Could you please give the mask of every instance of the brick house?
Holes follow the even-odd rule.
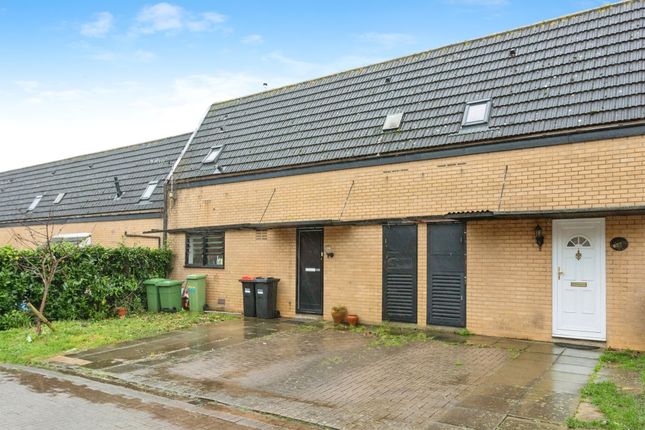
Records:
[[[241,311],[242,295],[238,279],[246,274],[280,277],[278,307],[283,316],[320,315],[328,320],[331,306],[344,304],[364,322],[392,321],[468,328],[475,333],[550,341],[559,337],[604,342],[611,347],[645,349],[645,182],[644,1],[629,1],[217,104],[212,105],[173,173],[168,195],[168,240],[176,255],[174,277],[181,278],[192,272],[208,274],[207,301],[212,308]]]
[[[189,137],[188,134],[44,164],[0,173],[0,246],[5,244],[20,245],[16,240],[16,235],[28,235],[27,227],[43,229],[44,224],[49,225],[55,240],[116,246],[120,244],[156,247],[161,243],[161,234],[142,234],[150,229],[163,229],[163,183]]]

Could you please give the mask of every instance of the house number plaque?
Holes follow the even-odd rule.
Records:
[[[610,246],[613,250],[617,251],[621,251],[625,250],[628,246],[628,242],[626,238],[622,237],[616,237],[610,240]]]

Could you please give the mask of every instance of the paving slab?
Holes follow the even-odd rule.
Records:
[[[548,354],[536,352],[532,352],[527,349],[514,359],[516,363],[532,362],[535,364],[550,366],[562,357],[558,355],[552,354]]]
[[[643,391],[643,385],[640,373],[637,371],[621,368],[607,363],[601,370],[598,375],[598,382],[608,381],[613,382],[624,391],[636,394],[641,394]]]
[[[595,360],[599,359],[602,354],[602,351],[597,349],[587,350],[589,349],[579,349],[571,347],[564,349],[561,354],[563,356],[571,356],[585,358],[595,359]]]
[[[529,418],[554,423],[562,423],[569,417],[574,415],[580,400],[578,394],[560,393],[549,391],[543,391],[535,390],[528,395],[511,410],[511,414],[515,416]]]
[[[528,388],[501,385],[485,384],[477,387],[471,390],[470,394],[466,395],[459,400],[458,406],[470,407],[495,412],[506,413],[518,404],[519,401],[526,396],[529,390]]]
[[[527,352],[549,354],[556,355],[560,355],[565,349],[564,347],[558,346],[552,343],[540,342],[532,342],[525,351]]]
[[[582,375],[588,377],[593,373],[593,367],[583,366],[580,365],[564,364],[558,361],[552,366],[552,370],[566,373],[570,373]]]
[[[502,413],[497,413],[479,409],[459,407],[452,407],[444,412],[436,418],[439,422],[473,429],[488,430],[496,429],[498,426],[504,419],[506,415]]]
[[[426,430],[471,430],[467,428],[468,427],[456,426],[444,423],[436,422],[428,422],[424,427],[420,427]]]
[[[508,416],[497,429],[502,430],[558,430],[567,428],[565,425],[561,425],[535,420],[514,417]]]
[[[532,390],[543,392],[548,391],[559,393],[578,394],[587,382],[576,382],[555,380],[548,377],[543,377],[532,385]]]
[[[566,355],[562,355],[557,358],[557,364],[563,364],[580,366],[589,368],[593,371],[598,362],[598,358],[590,358],[574,356]]]
[[[574,383],[585,384],[589,379],[588,375],[581,374],[577,373],[573,373],[561,370],[550,369],[542,375],[542,380],[546,379],[551,381],[570,382]]]
[[[576,415],[576,418],[583,421],[598,421],[600,422],[606,419],[603,413],[599,410],[600,409],[587,401],[583,401],[579,404]]]

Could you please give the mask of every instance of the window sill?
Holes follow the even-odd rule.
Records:
[[[190,264],[186,264],[185,263],[184,268],[191,268],[210,269],[222,269],[226,268],[222,265],[220,266],[210,266],[198,265]]]

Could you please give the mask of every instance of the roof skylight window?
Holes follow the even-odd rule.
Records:
[[[479,100],[481,101],[468,102],[465,109],[462,124],[464,126],[484,124],[488,123],[489,118],[490,114],[491,100],[490,99],[486,100]]]
[[[151,197],[159,181],[155,180],[149,182],[140,199],[141,200],[149,200]]]
[[[402,112],[396,113],[388,114],[383,125],[383,131],[386,131],[399,129],[401,124],[404,113]]]
[[[53,204],[58,204],[62,201],[66,194],[66,193],[62,192],[64,193],[58,193],[58,194],[55,199],[54,198]]]
[[[33,211],[37,206],[41,200],[43,196],[44,195],[37,195],[32,202],[28,208],[27,211]]]
[[[214,163],[219,157],[222,151],[223,147],[221,146],[215,146],[213,147],[212,147],[207,155],[202,161],[203,164],[210,163]]]

